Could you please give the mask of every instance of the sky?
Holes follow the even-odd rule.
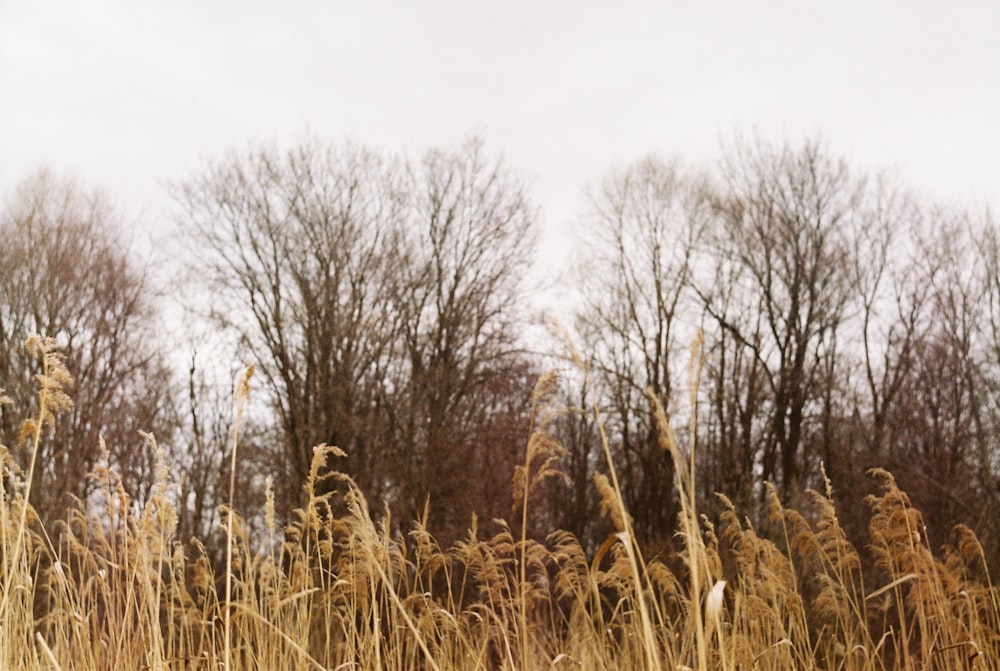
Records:
[[[475,134],[526,181],[539,207],[548,248],[566,250],[586,204],[586,188],[597,186],[607,173],[651,153],[709,167],[739,133],[776,142],[821,137],[829,149],[863,171],[886,170],[932,199],[973,208],[1000,204],[1000,4],[994,0],[862,2],[663,0],[658,2],[510,1],[257,2],[245,1],[0,0],[0,198],[40,164],[106,191],[140,233],[155,235],[168,225],[173,207],[165,186],[190,176],[224,152],[262,142],[290,146],[308,134],[334,142],[348,140],[415,155],[429,147],[454,145]]]

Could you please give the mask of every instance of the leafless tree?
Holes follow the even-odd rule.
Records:
[[[926,333],[931,304],[931,285],[926,271],[937,255],[928,256],[917,242],[930,233],[925,210],[912,194],[884,176],[868,179],[856,203],[851,243],[850,297],[840,333],[843,345],[836,354],[836,364],[823,387],[823,412],[818,432],[812,435],[811,453],[820,457],[827,476],[835,483],[835,497],[842,510],[840,520],[847,531],[860,543],[867,539],[867,511],[856,505],[859,495],[872,485],[867,473],[871,467],[888,467],[897,438],[895,421],[899,404],[905,402],[905,388],[917,359],[917,344]]]
[[[397,235],[404,206],[398,167],[392,159],[355,146],[332,147],[309,141],[285,153],[265,147],[231,155],[209,166],[203,174],[180,185],[174,192],[184,211],[180,224],[183,237],[191,243],[197,279],[208,291],[198,309],[237,339],[258,367],[277,421],[272,466],[284,512],[300,503],[300,490],[309,472],[313,447],[322,443],[336,445],[349,454],[346,468],[366,490],[377,494],[383,485],[379,461],[371,446],[379,441],[378,407],[384,401],[383,376],[397,326],[390,304]]]
[[[39,371],[23,344],[30,332],[56,338],[75,383],[69,391],[74,405],[43,443],[34,491],[46,492],[35,504],[46,521],[51,521],[65,509],[72,497],[87,499],[96,483],[87,476],[99,462],[118,471],[133,497],[144,499],[151,485],[155,457],[138,431],[150,431],[169,441],[173,427],[164,409],[169,397],[169,374],[156,349],[154,298],[143,267],[134,260],[121,230],[120,217],[100,191],[88,191],[43,169],[23,182],[9,200],[0,220],[4,243],[0,248],[0,379],[16,403],[0,410],[0,442],[17,447],[21,423],[33,412],[34,374]],[[101,438],[107,444],[107,459],[102,452]]]
[[[483,443],[482,435],[496,419],[508,426],[522,425],[526,439],[531,383],[520,389],[511,389],[510,380],[525,383],[527,360],[521,349],[521,321],[525,315],[523,279],[534,253],[536,214],[523,185],[497,160],[487,158],[479,141],[474,139],[453,150],[430,150],[410,171],[411,208],[397,267],[401,280],[391,303],[401,325],[402,392],[388,408],[395,433],[396,461],[410,477],[400,477],[397,505],[404,514],[415,514],[429,501],[439,525],[461,531],[479,502],[468,487],[475,465],[495,459],[497,446]],[[516,441],[505,448],[514,450],[505,468],[493,473],[509,482],[523,441]],[[521,401],[509,406],[511,393]]]
[[[272,464],[285,510],[299,503],[298,491],[308,474],[313,446],[326,442],[347,451],[347,463],[337,465],[352,475],[374,502],[391,503],[397,520],[414,520],[429,499],[437,519],[447,526],[471,512],[470,467],[497,457],[481,435],[499,432],[511,407],[509,380],[523,378],[523,361],[516,356],[520,278],[530,258],[535,216],[522,187],[499,162],[487,160],[478,141],[452,151],[431,150],[419,165],[351,145],[331,146],[310,140],[287,152],[263,148],[229,156],[175,190],[184,211],[180,227],[200,260],[194,269],[200,285],[208,289],[205,310],[215,322],[236,336],[259,366],[278,428]],[[530,385],[520,396],[530,398]]]
[[[859,225],[857,205],[863,183],[851,174],[845,162],[829,157],[818,142],[807,142],[800,147],[739,144],[729,152],[724,165],[723,180],[716,202],[717,215],[712,253],[731,275],[732,290],[709,285],[699,287],[708,317],[755,361],[750,370],[761,373],[766,395],[767,424],[754,466],[761,479],[776,481],[785,496],[801,485],[802,466],[815,457],[805,453],[805,438],[821,415],[823,393],[838,352],[838,334],[852,290],[851,274],[854,234]],[[742,322],[733,320],[732,314],[740,314]]]
[[[707,203],[699,180],[676,163],[648,157],[605,179],[601,190],[591,197],[590,240],[578,274],[584,294],[577,326],[593,364],[594,383],[604,408],[611,441],[622,472],[623,489],[636,523],[636,531],[644,541],[665,541],[672,534],[677,505],[674,489],[674,463],[658,440],[655,416],[647,391],[668,411],[674,411],[678,367],[687,363],[686,348],[694,334],[690,319],[685,333],[681,314],[686,306],[694,252],[706,225]],[[577,455],[578,465],[587,461]]]
[[[857,328],[861,344],[862,391],[858,413],[868,418],[867,428],[859,438],[871,454],[877,455],[884,450],[888,440],[887,416],[899,398],[903,382],[912,364],[913,349],[923,330],[930,305],[931,284],[928,275],[927,261],[938,256],[926,257],[918,242],[928,231],[923,211],[912,197],[880,179],[858,205],[871,224],[857,231],[854,242],[853,265]]]
[[[699,460],[701,477],[697,485],[702,498],[711,508],[716,493],[723,493],[742,510],[752,511],[760,487],[759,470],[761,447],[768,430],[768,393],[765,369],[761,360],[756,356],[764,337],[764,324],[760,313],[747,307],[740,282],[742,270],[728,259],[711,256],[700,260],[707,274],[695,281],[697,286],[711,286],[712,311],[705,319],[706,341],[705,362],[701,384],[704,399],[699,416],[701,456]]]
[[[945,542],[954,523],[963,522],[982,532],[992,526],[990,512],[996,509],[995,479],[982,459],[990,419],[990,388],[995,385],[996,369],[991,366],[989,314],[989,260],[976,249],[976,233],[967,213],[935,208],[928,213],[929,225],[917,243],[921,283],[927,286],[929,307],[922,331],[914,342],[909,365],[903,378],[903,390],[890,418],[893,438],[888,456],[894,469],[906,480],[915,505],[922,509],[932,543]]]
[[[976,444],[976,463],[975,470],[982,493],[981,500],[982,520],[979,525],[984,535],[991,539],[1000,539],[1000,451],[996,448],[1000,435],[1000,231],[992,213],[987,210],[973,225],[973,241],[981,270],[981,306],[986,308],[978,310],[982,329],[981,348],[980,385],[975,398]],[[995,540],[991,548],[993,560],[1000,560],[1000,540]]]
[[[593,553],[614,529],[612,521],[601,516],[601,504],[599,494],[593,484],[595,473],[607,473],[606,462],[598,423],[605,419],[594,412],[597,391],[585,372],[594,370],[595,362],[579,359],[571,363],[562,376],[563,388],[559,399],[565,410],[558,418],[553,429],[566,453],[559,464],[565,479],[551,479],[545,492],[545,504],[553,521],[549,528],[557,528],[571,532],[589,552]]]

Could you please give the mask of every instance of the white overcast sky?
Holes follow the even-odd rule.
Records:
[[[293,143],[307,132],[331,141],[349,139],[389,149],[418,152],[430,146],[455,144],[475,132],[529,182],[551,236],[569,236],[586,187],[598,183],[609,170],[652,152],[700,163],[712,161],[737,130],[775,140],[822,135],[830,149],[862,169],[885,168],[930,197],[972,207],[1000,201],[1000,2],[993,0],[917,2],[664,0],[660,2],[519,1],[351,2],[173,0],[0,0],[0,193],[4,194],[42,162],[59,172],[105,188],[134,221],[152,230],[164,225],[171,205],[163,185],[194,173],[204,161],[253,142]]]

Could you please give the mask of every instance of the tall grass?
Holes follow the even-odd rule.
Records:
[[[93,474],[102,484],[102,505],[72,508],[49,538],[39,526],[31,508],[31,464],[21,471],[4,448],[0,532],[0,664],[5,669],[436,669],[897,669],[986,669],[1000,666],[1000,599],[976,536],[968,528],[956,527],[953,544],[938,551],[928,546],[920,516],[889,472],[873,471],[882,493],[869,499],[871,546],[854,548],[839,526],[830,490],[812,493],[812,506],[801,512],[783,507],[772,490],[768,529],[755,529],[725,498],[716,526],[700,516],[693,489],[696,445],[679,445],[662,410],[658,409],[662,446],[676,459],[681,507],[679,556],[646,560],[635,542],[620,483],[609,458],[608,476],[594,482],[617,529],[592,557],[570,533],[554,529],[542,542],[528,536],[533,490],[558,473],[560,447],[552,434],[555,378],[548,376],[538,384],[533,432],[516,477],[518,527],[472,519],[465,539],[441,548],[420,520],[404,536],[394,532],[389,510],[376,522],[356,484],[335,466],[342,452],[324,444],[315,449],[305,504],[285,528],[277,528],[271,506],[264,514],[273,543],[252,540],[238,511],[226,509],[227,557],[220,576],[205,551],[182,544],[175,536],[177,517],[169,499],[169,472],[152,436],[146,443],[161,456],[152,498],[138,511],[113,472],[104,469]],[[50,341],[34,341],[46,371],[40,379],[38,413],[21,435],[34,454],[67,402],[62,390],[69,381]]]

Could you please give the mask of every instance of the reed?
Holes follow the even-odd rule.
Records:
[[[956,527],[952,544],[940,550],[928,546],[919,512],[889,472],[872,471],[880,492],[869,499],[871,544],[857,549],[840,528],[829,481],[803,511],[785,508],[772,492],[767,531],[756,528],[724,497],[716,526],[700,515],[693,489],[697,445],[680,445],[662,408],[656,406],[662,444],[676,459],[681,507],[679,556],[647,559],[636,542],[612,460],[595,484],[616,530],[592,556],[571,533],[553,529],[543,540],[528,534],[534,490],[558,473],[560,448],[550,427],[558,412],[554,376],[546,376],[536,390],[535,424],[517,478],[514,525],[472,518],[467,536],[450,547],[441,547],[427,529],[426,515],[404,534],[394,533],[390,510],[374,517],[356,483],[335,468],[343,452],[324,444],[315,449],[305,504],[283,529],[276,529],[273,509],[264,512],[272,541],[253,538],[238,510],[228,507],[224,518],[227,552],[221,576],[200,544],[182,545],[175,535],[177,516],[170,500],[170,475],[153,436],[145,444],[160,456],[150,501],[138,510],[113,471],[99,469],[93,476],[102,484],[99,505],[76,504],[49,537],[32,514],[32,461],[19,468],[6,447],[0,453],[4,477],[0,479],[0,652],[3,669],[272,669],[277,668],[427,670],[646,669],[986,669],[1000,666],[1000,599],[978,539],[968,527]],[[50,341],[33,341],[45,368],[39,380],[39,411],[21,434],[32,455],[52,427],[51,415],[67,408],[60,391],[70,382]],[[238,431],[233,431],[233,487],[239,482]],[[241,384],[236,414],[247,392]],[[876,572],[862,572],[866,559]]]

